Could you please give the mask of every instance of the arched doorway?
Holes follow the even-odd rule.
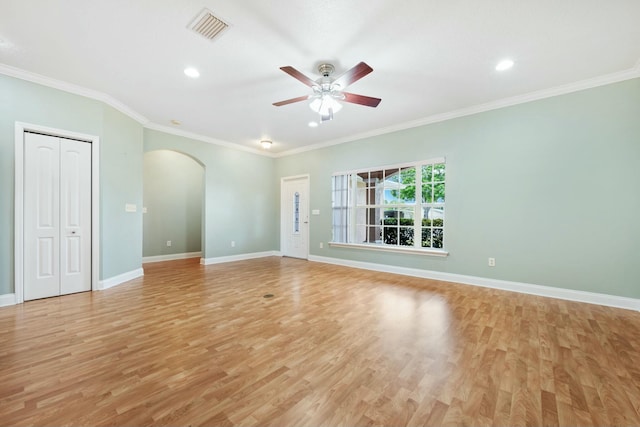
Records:
[[[201,163],[189,156],[172,150],[157,150],[144,153],[143,204],[143,262],[149,262],[200,257],[204,251],[203,226],[205,179],[204,167]]]

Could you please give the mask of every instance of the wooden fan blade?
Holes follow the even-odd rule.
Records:
[[[380,98],[369,97],[367,96],[355,94],[351,93],[343,92],[345,102],[353,103],[366,106],[373,107],[377,107],[381,100]]]
[[[372,72],[373,70],[370,66],[363,62],[361,62],[343,74],[334,81],[334,84],[339,84],[342,89],[362,78]]]
[[[300,81],[304,84],[310,87],[316,86],[318,84],[317,83],[294,68],[290,66],[283,66],[285,67],[280,67],[281,70]]]
[[[303,96],[302,96],[286,100],[274,103],[272,104],[275,106],[281,106],[293,103],[307,100],[310,97],[307,95]]]

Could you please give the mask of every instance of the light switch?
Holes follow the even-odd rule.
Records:
[[[142,211],[143,213],[147,213],[147,207],[143,207]]]
[[[136,212],[137,210],[137,206],[134,204],[126,204],[125,207],[125,211],[128,212]]]
[[[320,214],[320,210],[318,209],[313,209],[312,211],[312,215],[318,215]]]

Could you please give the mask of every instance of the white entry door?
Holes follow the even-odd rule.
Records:
[[[91,143],[32,133],[25,133],[24,140],[24,299],[29,300],[91,290]]]
[[[286,256],[298,258],[308,259],[309,214],[309,180],[307,176],[288,179],[283,178],[281,188],[281,226],[282,234],[281,238],[282,254]]]

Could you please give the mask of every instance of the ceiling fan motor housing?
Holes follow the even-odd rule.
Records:
[[[319,93],[326,93],[330,92],[335,89],[332,84],[334,80],[329,76],[336,70],[332,64],[322,64],[318,66],[318,71],[323,76],[316,80],[317,88],[314,88],[314,92]]]
[[[331,64],[322,64],[318,66],[318,70],[320,74],[324,77],[328,77],[335,71],[335,67]]]

